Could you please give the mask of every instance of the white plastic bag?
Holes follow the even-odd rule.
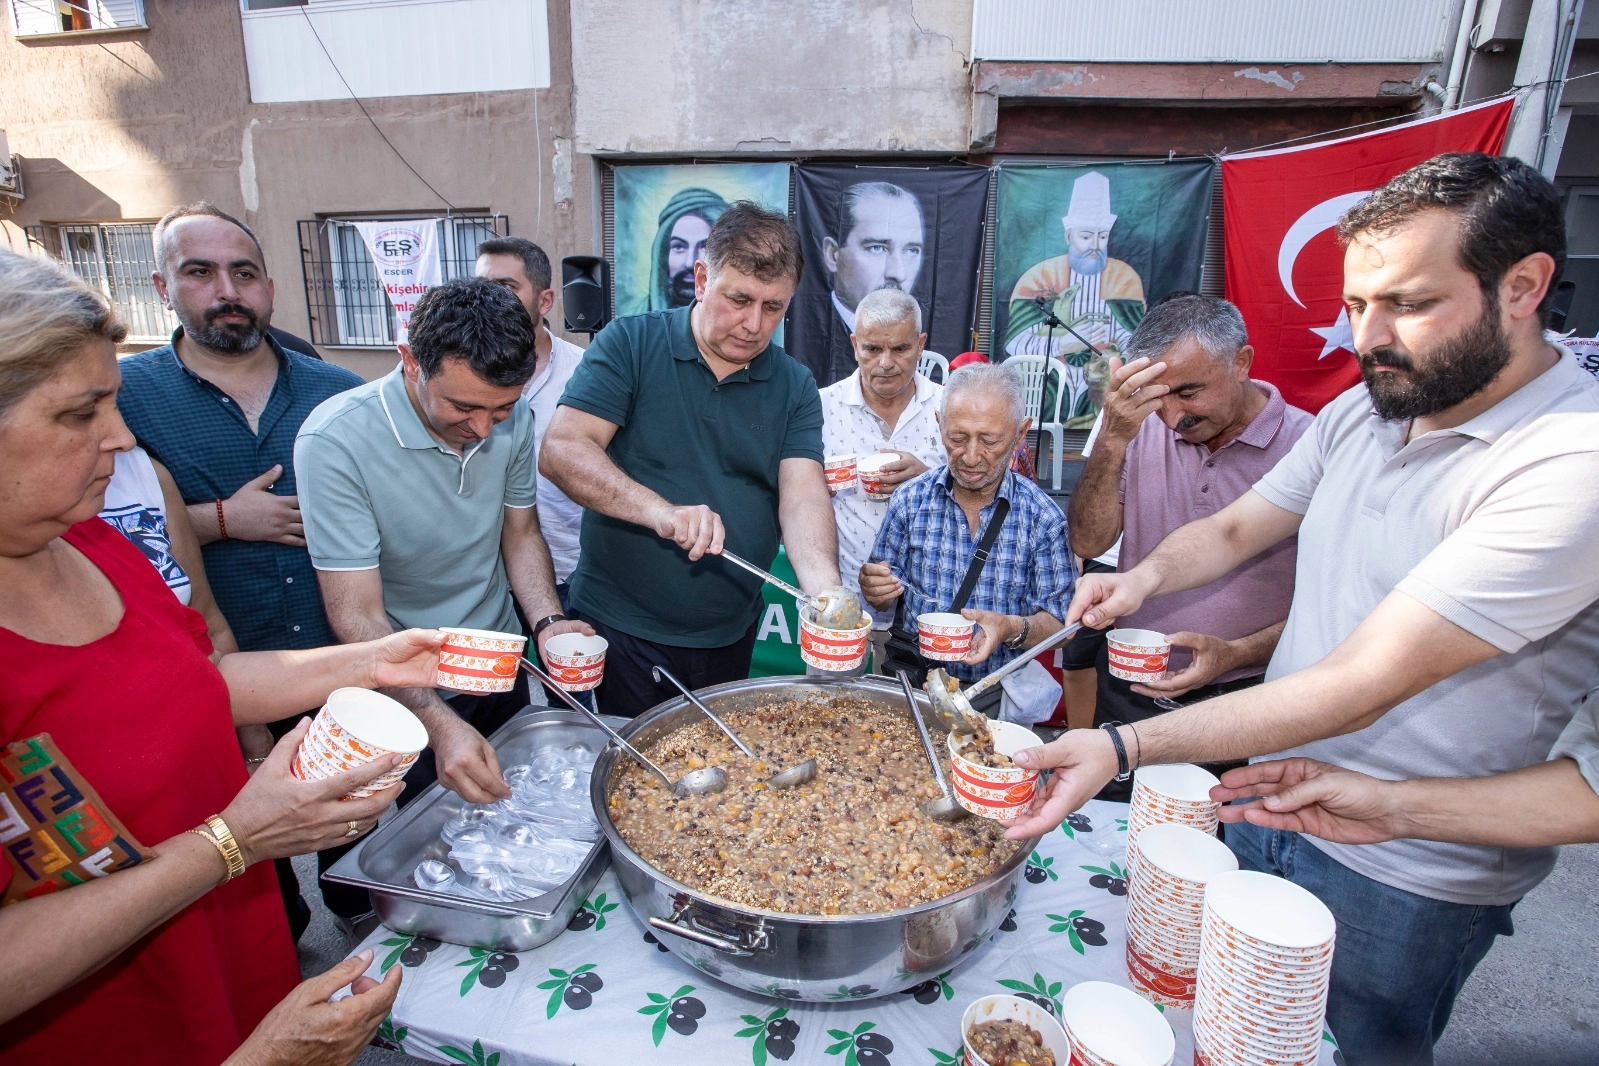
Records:
[[[1003,678],[1000,683],[1003,694],[1001,703],[1000,718],[1005,721],[1029,726],[1047,720],[1053,716],[1062,696],[1062,687],[1037,660],[1033,660],[1021,669]]]

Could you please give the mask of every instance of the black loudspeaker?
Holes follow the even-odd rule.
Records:
[[[612,295],[609,263],[602,258],[593,256],[567,256],[561,261],[564,328],[568,332],[598,333],[609,321]]]

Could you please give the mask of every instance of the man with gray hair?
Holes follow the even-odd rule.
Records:
[[[860,570],[860,587],[865,600],[880,612],[901,603],[904,626],[914,632],[918,615],[958,610],[981,627],[965,660],[950,665],[950,673],[965,682],[976,681],[1059,629],[1075,585],[1075,570],[1067,547],[1065,516],[1039,487],[1010,470],[1010,459],[1029,427],[1020,376],[1003,366],[977,365],[955,371],[944,389],[937,420],[947,461],[895,490],[868,561]],[[965,604],[954,601],[991,524],[1001,523]]]
[[[895,453],[896,459],[882,468],[882,481],[896,488],[942,461],[943,451],[936,414],[942,387],[915,372],[926,340],[919,303],[908,293],[896,288],[881,288],[867,294],[856,307],[851,342],[858,368],[849,376],[821,390],[824,451],[829,459],[849,456],[857,460],[876,453]],[[847,587],[855,587],[888,508],[888,502],[870,497],[858,484],[833,492],[832,502],[838,529],[840,575]],[[892,617],[886,611],[874,617],[874,635],[881,649]]]
[[[1149,311],[1127,342],[1128,362],[1112,359],[1099,434],[1070,504],[1071,545],[1078,556],[1093,558],[1122,538],[1118,569],[1130,570],[1177,527],[1221,510],[1248,490],[1288,452],[1313,421],[1310,414],[1286,404],[1276,387],[1249,377],[1253,354],[1239,309],[1220,298],[1186,295],[1159,303]],[[1290,537],[1214,583],[1153,601],[1117,625],[1166,632],[1173,644],[1172,672],[1162,681],[1137,686],[1109,676],[1106,651],[1100,653],[1094,722],[1139,722],[1162,712],[1157,696],[1188,704],[1260,682],[1287,616],[1293,589],[1297,541]],[[1125,800],[1128,786],[1112,782],[1101,797]]]

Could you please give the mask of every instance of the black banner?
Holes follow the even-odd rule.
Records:
[[[970,166],[892,167],[821,164],[795,168],[795,221],[804,246],[805,270],[787,316],[785,349],[812,370],[820,388],[848,376],[857,366],[850,343],[854,310],[860,299],[877,288],[894,287],[910,292],[922,306],[926,348],[950,358],[970,348],[977,301],[985,203],[991,178],[989,169]]]

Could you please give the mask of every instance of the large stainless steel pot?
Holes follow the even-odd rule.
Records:
[[[911,908],[860,915],[800,916],[742,906],[697,891],[654,868],[623,840],[609,814],[610,785],[622,753],[613,745],[600,756],[593,776],[592,797],[598,821],[611,846],[612,863],[630,905],[667,948],[703,972],[729,985],[775,998],[808,1001],[874,998],[907,989],[951,968],[983,946],[1012,907],[1027,857],[1038,841],[1025,842],[1003,866],[979,882],[943,898]],[[785,699],[839,695],[857,696],[905,714],[903,693],[897,685],[879,677],[840,681],[820,678],[782,677],[747,680],[703,689],[696,694],[715,711],[727,712]],[[649,745],[702,717],[681,697],[658,705],[620,731],[647,752]]]

